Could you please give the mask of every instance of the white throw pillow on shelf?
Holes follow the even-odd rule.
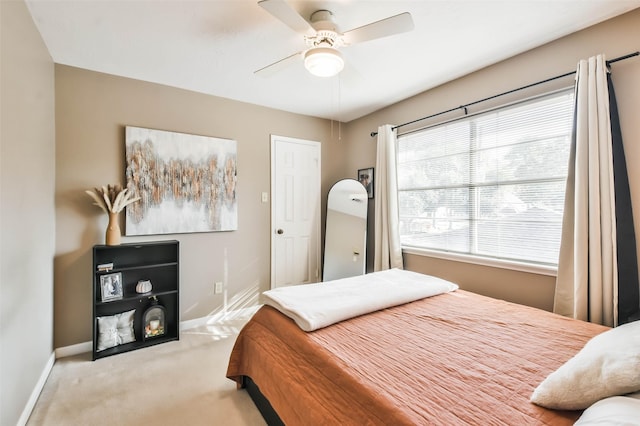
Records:
[[[98,334],[97,351],[101,351],[108,348],[135,341],[135,336],[133,328],[135,309],[110,316],[97,317],[98,323]]]

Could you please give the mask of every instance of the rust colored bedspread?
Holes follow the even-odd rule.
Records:
[[[578,418],[581,412],[563,412],[544,409],[528,402],[532,391],[550,373],[574,355],[593,336],[608,328],[566,318],[551,313],[458,290],[359,317],[308,333],[298,328],[293,321],[269,306],[262,307],[241,331],[231,355],[226,376],[241,384],[242,376],[250,376],[287,425],[453,425],[462,424],[485,425],[527,425],[531,424],[570,425]]]

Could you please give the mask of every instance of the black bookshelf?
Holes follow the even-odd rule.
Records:
[[[117,354],[179,339],[179,241],[165,241],[120,244],[116,246],[99,245],[93,246],[93,360]],[[99,322],[97,317],[106,317],[129,311],[134,309],[133,326],[135,341],[119,345],[98,351]],[[153,337],[145,336],[143,313],[156,301],[165,311],[164,333]],[[103,288],[102,281],[108,276],[115,274],[120,280],[121,294],[103,299]],[[152,289],[149,293],[140,294],[135,291],[138,281],[151,281]]]

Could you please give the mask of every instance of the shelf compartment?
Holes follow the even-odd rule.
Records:
[[[156,265],[166,263],[173,263],[177,262],[179,249],[176,241],[165,241],[138,243],[123,244],[116,246],[98,245],[94,247],[94,270],[97,270],[97,264],[113,263],[113,270],[120,270],[132,267],[136,268],[148,265]]]
[[[96,274],[101,275],[107,275],[113,273],[127,271],[148,269],[153,268],[173,266],[177,266],[177,262],[168,262],[166,263],[152,263],[143,265],[133,266],[126,266],[118,268],[114,266],[114,268],[108,271],[102,271],[96,270]]]

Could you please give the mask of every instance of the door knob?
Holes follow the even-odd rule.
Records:
[[[284,231],[281,229],[279,229],[275,232],[278,232],[276,233],[280,235],[283,234]]]

